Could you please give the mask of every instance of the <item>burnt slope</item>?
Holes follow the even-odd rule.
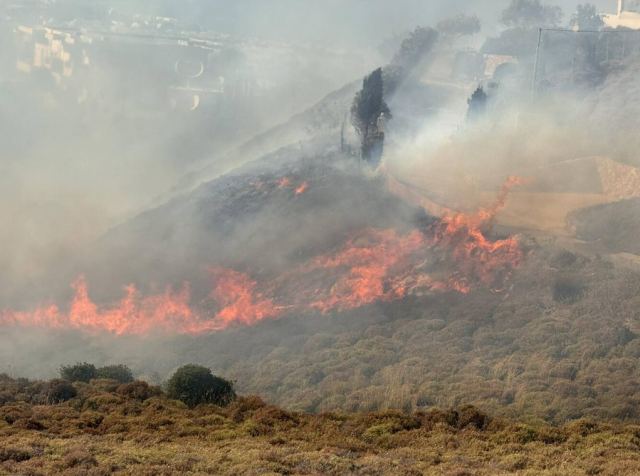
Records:
[[[107,297],[109,293],[119,293],[122,285],[131,282],[144,286],[150,284],[179,283],[186,279],[196,284],[204,279],[209,266],[221,266],[263,274],[278,273],[310,257],[321,254],[341,243],[353,232],[366,228],[405,228],[425,215],[386,191],[382,179],[365,177],[354,159],[344,158],[338,153],[317,154],[299,158],[303,152],[296,148],[283,150],[240,168],[235,172],[202,185],[196,190],[155,209],[146,212],[110,232],[87,253],[75,271],[85,273],[90,283]]]

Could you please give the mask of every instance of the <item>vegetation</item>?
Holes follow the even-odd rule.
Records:
[[[450,475],[537,474],[590,474],[611,475],[639,473],[640,469],[640,441],[637,426],[581,420],[562,426],[520,422],[490,417],[470,406],[443,411],[432,408],[410,413],[391,411],[354,414],[330,413],[315,415],[286,411],[266,403],[257,397],[240,397],[225,407],[206,404],[191,408],[162,394],[159,389],[144,398],[136,398],[119,390],[123,387],[112,381],[94,380],[90,385],[79,381],[73,384],[78,394],[67,402],[53,405],[31,402],[29,389],[46,386],[46,382],[33,382],[1,376],[0,393],[8,398],[0,407],[0,474],[7,474],[276,474],[445,474]]]
[[[60,379],[54,379],[47,383],[46,402],[50,404],[60,403],[65,402],[73,398],[77,395],[77,391],[70,382]]]
[[[97,377],[97,370],[95,365],[84,362],[60,367],[60,374],[62,379],[72,382],[84,382],[86,383]]]
[[[236,382],[239,393],[260,395],[285,408],[309,412],[403,410],[416,412],[432,406],[445,407],[471,404],[492,415],[529,420],[541,419],[559,424],[585,417],[608,421],[612,419],[640,423],[640,330],[639,303],[640,273],[616,267],[604,259],[553,246],[527,244],[527,260],[510,279],[507,291],[496,293],[479,287],[467,295],[438,293],[370,307],[331,316],[296,316],[256,327],[190,340],[188,351]]]
[[[540,0],[511,0],[510,5],[502,12],[502,23],[508,27],[525,28],[551,27],[559,25],[563,15],[561,7],[543,4]]]
[[[477,15],[471,15],[459,14],[459,15],[442,20],[437,25],[437,30],[445,36],[454,38],[457,37],[474,35],[481,31],[481,23]]]
[[[60,375],[62,379],[72,382],[83,382],[87,383],[96,378],[105,379],[111,379],[121,383],[128,383],[134,380],[132,371],[126,365],[111,365],[98,368],[94,365],[86,362],[80,362],[72,365],[62,366],[60,369]]]
[[[604,23],[594,4],[581,4],[577,6],[576,12],[572,16],[570,22],[570,27],[576,27],[581,31],[588,30],[597,31],[604,27]]]
[[[483,86],[479,86],[473,93],[467,102],[468,106],[467,115],[467,120],[476,120],[482,118],[486,112],[487,108],[488,96],[484,90]]]
[[[352,122],[361,140],[361,154],[362,158],[368,161],[373,161],[377,163],[381,156],[384,139],[383,131],[379,131],[378,124],[379,118],[384,115],[389,119],[391,115],[390,110],[384,99],[384,86],[382,69],[378,68],[363,80],[363,87],[356,95],[351,110],[351,114]]]
[[[424,64],[437,41],[439,35],[437,30],[430,28],[418,27],[403,40],[391,61],[385,68],[378,68],[364,78],[362,89],[356,93],[351,108],[351,121],[361,141],[361,158],[377,165],[382,156],[385,136],[385,122],[391,119],[392,115],[386,101],[395,93],[401,83],[421,71],[420,66]],[[463,30],[475,27],[473,17],[460,17],[443,27],[452,29],[452,34],[461,35]]]
[[[190,364],[182,367],[175,372],[168,382],[167,387],[167,392],[170,397],[181,401],[190,407],[194,407],[200,404],[207,403],[224,406],[234,400],[236,396],[233,387],[232,383],[219,377],[212,375],[211,370],[205,367]]]
[[[102,379],[111,379],[116,381],[120,383],[129,383],[134,381],[133,373],[127,366],[123,365],[111,365],[109,366],[105,366],[97,369],[96,373],[96,377]]]

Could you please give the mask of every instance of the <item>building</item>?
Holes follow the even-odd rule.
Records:
[[[634,29],[640,29],[640,0],[618,0],[618,9],[616,14],[604,15],[603,20],[606,26],[612,28],[618,28],[618,27]]]

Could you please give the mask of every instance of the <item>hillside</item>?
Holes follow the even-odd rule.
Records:
[[[64,362],[89,359],[99,363],[122,361],[157,383],[184,362],[199,362],[234,380],[242,393],[259,394],[269,402],[296,411],[372,411],[390,408],[411,411],[471,404],[495,416],[540,419],[560,423],[583,417],[638,421],[640,330],[637,300],[640,273],[615,266],[582,244],[547,236],[534,239],[505,228],[470,225],[474,216],[436,220],[387,191],[383,177],[369,177],[337,152],[300,157],[298,148],[283,150],[222,177],[116,228],[45,284],[68,297],[70,283],[82,272],[90,293],[75,296],[80,314],[43,321],[38,312],[5,316],[7,322],[24,322],[25,327],[5,327],[0,358],[12,373],[47,378]],[[227,285],[216,275],[212,292],[211,267],[229,267]],[[121,289],[128,283],[136,284],[132,307]],[[178,319],[166,314],[158,303],[172,297],[169,309],[177,309]],[[440,233],[459,218],[463,224],[448,238]],[[167,285],[178,286],[173,294],[153,294]],[[189,307],[179,284],[188,281]]]
[[[393,411],[361,414],[329,413],[318,415],[290,412],[266,404],[258,397],[241,398],[225,408],[204,404],[190,410],[181,403],[164,397],[158,390],[139,382],[120,385],[113,381],[95,380],[90,384],[75,383],[79,395],[68,402],[52,405],[30,403],[47,384],[0,377],[0,439],[0,474],[62,474],[66,475],[139,474],[341,474],[372,475],[421,474],[468,475],[523,474],[596,474],[605,475],[630,474],[640,471],[638,427],[581,420],[559,427],[491,418],[470,407],[444,411],[436,410],[407,414]]]

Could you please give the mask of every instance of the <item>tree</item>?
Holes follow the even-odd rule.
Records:
[[[470,15],[460,14],[441,21],[437,24],[437,30],[445,36],[451,37],[456,38],[454,37],[468,36],[476,34],[481,31],[481,23],[477,15]]]
[[[197,365],[190,364],[182,367],[177,370],[170,379],[167,385],[167,393],[170,398],[176,399],[181,401],[190,407],[194,407],[203,403],[209,403],[223,406],[228,404],[236,398],[236,395],[231,382],[213,375],[210,369]]]
[[[385,135],[385,126],[387,121],[393,117],[385,99],[393,95],[401,83],[417,71],[433,48],[438,38],[438,32],[431,28],[418,27],[404,39],[389,65],[384,68],[377,68],[363,80],[363,87],[355,96],[351,110],[351,121],[361,140],[361,156],[366,161],[377,164],[382,157]]]
[[[468,103],[467,120],[473,121],[483,116],[486,112],[487,107],[488,97],[482,86],[479,86],[474,92],[467,102]]]
[[[605,25],[600,15],[598,14],[595,6],[591,4],[579,4],[570,21],[571,26],[580,30],[593,30],[598,31]]]
[[[384,140],[384,131],[380,131],[378,126],[380,117],[384,115],[388,120],[391,116],[390,110],[384,99],[384,83],[382,69],[378,68],[363,80],[363,88],[356,94],[351,110],[352,123],[361,140],[362,158],[368,161],[375,161],[379,160],[382,153],[382,147]]]
[[[514,28],[524,28],[551,27],[559,25],[563,15],[561,8],[556,6],[542,4],[540,0],[511,0],[509,6],[503,11],[501,20],[504,25]]]
[[[105,366],[97,369],[96,376],[97,378],[110,379],[114,380],[120,383],[128,383],[133,382],[134,379],[131,370],[125,365],[112,365],[110,366]]]
[[[91,380],[97,377],[97,368],[92,364],[82,362],[67,366],[62,366],[60,369],[60,374],[62,379],[74,382],[78,381],[87,383]]]
[[[397,51],[392,60],[390,66],[395,67],[399,67],[409,71],[417,67],[422,61],[428,53],[430,53],[438,38],[438,32],[432,28],[418,27],[403,40],[398,51]]]

